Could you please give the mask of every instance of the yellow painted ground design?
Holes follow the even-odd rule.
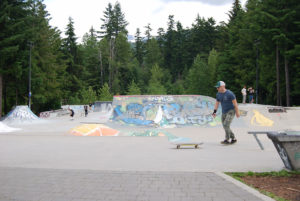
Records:
[[[266,126],[270,127],[273,126],[274,122],[274,121],[271,120],[264,116],[256,110],[253,110],[254,115],[251,120],[251,124],[253,125]]]

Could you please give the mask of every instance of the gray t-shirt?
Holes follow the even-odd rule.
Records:
[[[234,109],[234,106],[232,102],[236,98],[233,92],[229,90],[226,90],[225,93],[219,93],[219,91],[216,95],[216,100],[221,103],[222,109],[222,113],[225,114],[230,110]]]

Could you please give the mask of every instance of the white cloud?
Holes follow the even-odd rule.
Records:
[[[199,2],[210,5],[214,5],[218,6],[227,4],[232,2],[232,0],[162,0],[160,1],[169,2],[185,2],[183,1],[188,2]]]
[[[153,30],[151,35],[156,35],[157,29],[161,27],[166,29],[169,15],[174,15],[175,21],[180,21],[184,27],[191,27],[191,25],[195,20],[198,13],[203,18],[213,17],[217,22],[229,20],[227,14],[232,6],[232,0],[227,0],[223,1],[219,0],[119,0],[122,11],[125,15],[125,18],[129,24],[127,28],[130,35],[135,35],[136,29],[140,27],[141,33],[145,32],[145,27],[149,22]],[[114,5],[116,1],[102,0],[45,0],[46,8],[52,19],[50,22],[51,25],[57,27],[64,33],[69,17],[73,17],[76,36],[79,38],[78,42],[80,42],[83,35],[93,26],[95,30],[100,30],[102,22],[99,18],[103,18],[103,13],[109,2]],[[242,0],[243,4],[244,4],[246,0]]]

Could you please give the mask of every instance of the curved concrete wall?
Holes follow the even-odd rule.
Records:
[[[212,126],[216,125],[216,120],[211,117],[215,102],[215,99],[207,96],[195,95],[140,95],[138,96],[114,96],[113,101],[113,114],[112,118],[113,120],[122,122],[126,124],[145,125],[156,125],[160,126],[177,125],[193,125]]]

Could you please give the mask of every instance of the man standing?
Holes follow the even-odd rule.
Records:
[[[70,120],[74,120],[74,114],[75,114],[73,109],[69,108],[68,109],[70,112],[70,118],[71,116]]]
[[[88,113],[88,106],[86,105],[84,105],[85,117],[87,117]]]
[[[247,93],[246,87],[245,85],[241,91],[243,99],[242,102],[244,105],[246,103],[246,99]]]
[[[253,103],[254,99],[254,94],[255,92],[253,88],[251,87],[248,89],[249,93],[249,103]]]
[[[226,134],[225,135],[225,140],[220,143],[223,144],[232,144],[237,142],[237,141],[234,134],[230,128],[230,125],[234,117],[235,114],[238,119],[240,117],[237,103],[236,98],[233,92],[230,91],[225,88],[225,83],[222,81],[218,81],[215,87],[217,88],[218,92],[216,95],[216,102],[212,116],[215,118],[219,103],[221,103],[222,109],[222,124]],[[228,140],[231,138],[231,141]]]

